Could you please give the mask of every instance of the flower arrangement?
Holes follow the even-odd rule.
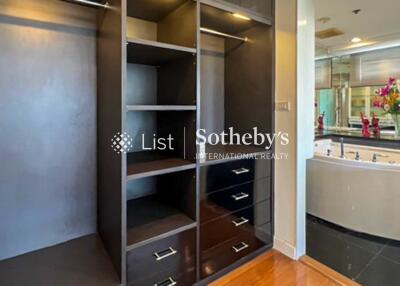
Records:
[[[388,83],[384,87],[377,90],[376,93],[377,95],[374,100],[374,107],[381,108],[388,114],[400,114],[400,80],[398,81],[394,78],[390,76]]]
[[[375,98],[373,103],[375,108],[380,108],[384,110],[386,114],[391,114],[392,117],[395,124],[396,130],[396,134],[400,136],[400,80],[396,80],[394,77],[390,77],[387,84],[383,87],[377,90]]]

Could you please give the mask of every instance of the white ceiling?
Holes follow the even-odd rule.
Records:
[[[364,46],[381,44],[396,40],[400,42],[400,0],[315,0],[316,18],[328,17],[332,19],[326,24],[316,21],[316,31],[324,30],[330,28],[338,28],[346,34],[322,40],[317,38],[316,40],[317,50],[326,48],[330,52],[348,50]],[[364,41],[355,45],[350,42],[353,37],[359,37]],[[351,12],[357,8],[362,10],[357,16]]]

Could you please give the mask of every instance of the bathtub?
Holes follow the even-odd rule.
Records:
[[[314,152],[314,158],[308,160],[307,165],[307,212],[315,216],[349,229],[368,234],[392,239],[400,240],[400,150],[396,150],[345,144],[345,158],[340,158],[340,143],[335,143],[330,140],[315,141]],[[359,160],[355,160],[357,151],[359,155]],[[376,162],[371,161],[376,153]],[[328,157],[328,150],[331,150]]]

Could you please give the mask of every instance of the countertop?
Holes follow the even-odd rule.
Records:
[[[355,131],[351,130],[316,130],[315,133],[315,138],[317,139],[329,137],[339,137],[350,138],[367,140],[384,141],[389,141],[394,143],[397,142],[400,144],[400,137],[396,137],[394,133],[390,132],[382,132],[379,136],[375,136],[372,133],[370,137],[366,137],[362,135],[362,131],[360,130]]]

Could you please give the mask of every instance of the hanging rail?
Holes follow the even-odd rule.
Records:
[[[73,3],[84,5],[96,7],[107,8],[109,7],[108,3],[102,4],[99,3],[86,0],[61,0],[63,1]]]
[[[201,27],[200,30],[202,32],[215,35],[238,40],[246,42],[248,41],[248,37],[241,37],[228,34],[224,33],[214,30],[206,28]]]

